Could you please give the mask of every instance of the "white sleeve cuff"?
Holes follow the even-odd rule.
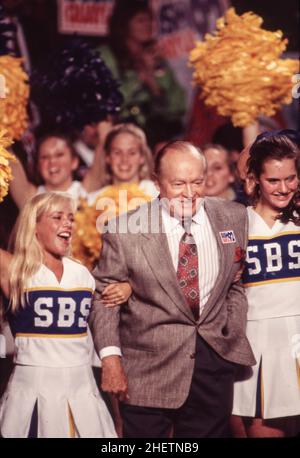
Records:
[[[100,350],[99,355],[100,355],[100,359],[102,359],[105,357],[115,355],[122,356],[121,350],[119,347],[113,346],[107,346]]]

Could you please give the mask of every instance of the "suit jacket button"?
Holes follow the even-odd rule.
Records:
[[[195,353],[191,353],[190,356],[191,359],[195,359],[196,354]]]

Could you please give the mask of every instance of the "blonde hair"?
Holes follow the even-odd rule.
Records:
[[[140,180],[146,179],[150,179],[152,177],[154,164],[153,157],[151,150],[148,145],[147,141],[146,136],[142,129],[131,123],[123,123],[116,125],[111,129],[106,138],[104,145],[104,149],[107,157],[110,153],[111,145],[114,139],[120,134],[126,133],[131,135],[137,139],[140,145],[140,151],[141,155],[145,158],[145,162],[141,167],[139,171],[139,176]],[[106,184],[112,184],[112,174],[110,168],[107,163],[106,169],[107,175],[107,180]]]
[[[24,299],[24,292],[27,286],[29,280],[38,270],[43,262],[43,253],[42,248],[36,236],[36,225],[44,213],[52,211],[62,203],[70,203],[73,211],[76,209],[75,202],[71,196],[62,192],[47,192],[35,196],[27,202],[21,212],[18,224],[15,243],[14,254],[12,260],[10,271],[10,305],[13,312],[17,311],[20,306],[25,306]]]

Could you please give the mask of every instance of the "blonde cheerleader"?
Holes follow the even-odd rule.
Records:
[[[53,437],[116,437],[113,421],[95,383],[90,362],[90,338],[88,334],[87,321],[95,285],[93,277],[84,266],[70,258],[69,255],[75,209],[73,199],[64,193],[52,192],[35,196],[27,203],[22,211],[16,239],[15,252],[13,256],[1,250],[1,286],[6,296],[11,298],[7,316],[15,339],[15,367],[0,406],[0,431],[2,436],[11,438],[42,437],[46,438]]]

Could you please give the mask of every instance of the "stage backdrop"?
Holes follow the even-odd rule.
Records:
[[[189,51],[193,48],[196,39],[202,39],[206,33],[215,29],[217,18],[223,15],[230,2],[226,0],[148,0],[154,12],[154,25],[162,55],[168,60],[175,71],[177,78],[185,90],[189,106],[192,99],[193,90],[192,83],[192,72],[187,64]],[[105,36],[107,32],[107,22],[112,10],[114,0],[58,0],[58,16],[59,32],[69,34],[75,32],[82,35],[92,35]]]
[[[184,88],[186,92],[188,100],[188,105],[190,105],[193,93],[192,80],[192,71],[188,66],[188,55],[190,51],[194,46],[197,39],[202,39],[206,33],[215,29],[216,23],[216,19],[221,16],[229,5],[228,0],[151,0],[151,4],[155,15],[156,20],[157,34],[162,54],[166,57],[172,66],[179,81]]]

